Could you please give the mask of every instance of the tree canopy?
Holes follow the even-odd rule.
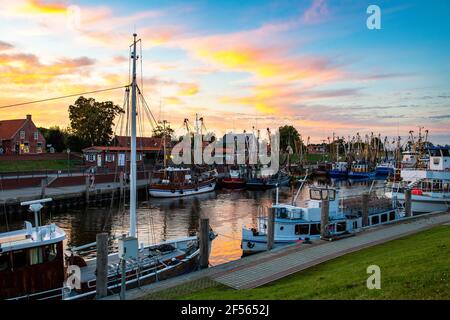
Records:
[[[70,132],[84,143],[86,146],[103,145],[109,145],[112,139],[114,122],[115,117],[121,113],[125,113],[123,109],[111,101],[99,102],[92,98],[85,98],[82,96],[76,100],[74,104],[69,106]]]
[[[282,151],[286,151],[288,146],[290,146],[294,152],[295,151],[297,150],[300,143],[300,136],[298,132],[293,126],[289,125],[285,125],[279,128],[280,138],[280,150]]]

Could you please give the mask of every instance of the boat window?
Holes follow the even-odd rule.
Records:
[[[346,223],[345,221],[343,222],[338,222],[336,225],[336,232],[342,232],[346,231]]]
[[[33,248],[29,249],[28,254],[29,252],[29,265],[34,265],[39,264],[44,262],[43,253],[43,251],[41,247],[36,247],[38,248]]]
[[[381,216],[381,223],[387,222],[388,221],[388,217],[387,213],[383,214]]]
[[[13,252],[13,263],[12,267],[15,268],[19,268],[23,267],[27,265],[27,258],[26,253],[24,250],[21,250]]]
[[[450,155],[450,149],[442,149],[442,153],[444,157],[449,157]]]
[[[308,235],[309,233],[309,224],[298,224],[296,225],[295,226],[295,234],[298,235]]]
[[[320,223],[316,224],[311,224],[310,236],[311,235],[316,235],[320,234]]]
[[[52,245],[45,246],[43,250],[44,256],[44,262],[50,262],[54,261],[57,255],[57,246],[56,244],[52,244]]]
[[[377,214],[375,217],[374,215],[371,219],[371,224],[374,225],[379,223],[379,217]]]
[[[288,217],[286,208],[277,208],[276,215],[280,218],[286,218]]]
[[[354,221],[353,224],[353,229],[357,229],[358,228],[358,224],[357,221]]]
[[[10,269],[10,261],[9,254],[7,253],[5,254],[0,254],[0,272],[5,271],[11,270]]]
[[[395,220],[395,211],[391,211],[389,214],[389,220],[391,221]]]

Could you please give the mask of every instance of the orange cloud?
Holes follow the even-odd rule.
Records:
[[[196,95],[199,91],[199,87],[197,84],[193,83],[180,83],[179,86],[178,94],[181,95],[185,96]]]
[[[26,13],[41,14],[66,14],[67,12],[67,6],[63,4],[59,3],[46,3],[42,1],[38,0],[28,0],[25,5],[20,10]]]

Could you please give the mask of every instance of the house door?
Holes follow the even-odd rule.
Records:
[[[100,167],[102,166],[102,155],[100,154],[98,154],[97,159],[97,166]]]

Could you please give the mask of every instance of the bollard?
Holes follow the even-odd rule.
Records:
[[[408,217],[412,216],[412,201],[411,189],[407,188],[406,190],[405,188],[405,202],[404,206],[405,210],[405,216]]]
[[[42,180],[41,178],[41,199],[44,199],[45,197],[45,191],[47,184],[47,178],[43,178]]]
[[[108,233],[101,233],[96,235],[97,256],[96,263],[96,300],[107,296],[107,285],[108,263]]]
[[[209,265],[209,242],[210,244],[209,237],[209,219],[203,217],[200,221],[199,231],[200,231],[199,239],[200,259],[200,268],[207,268]]]
[[[362,196],[362,226],[365,227],[369,225],[369,194],[367,193],[363,193]]]
[[[267,229],[267,250],[271,250],[273,248],[274,244],[274,229],[275,231],[274,225],[275,221],[274,216],[274,210],[273,208],[269,208],[268,212]]]
[[[320,230],[321,234],[321,238],[327,238],[329,235],[328,231],[329,217],[329,201],[328,199],[324,199],[321,203],[321,225]]]

